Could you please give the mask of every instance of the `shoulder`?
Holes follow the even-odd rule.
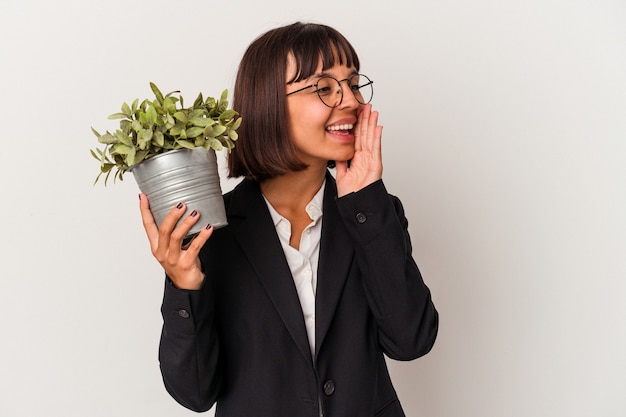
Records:
[[[227,207],[233,202],[237,202],[239,200],[249,198],[256,195],[261,195],[259,184],[257,181],[248,178],[244,178],[231,190],[227,192],[223,195],[224,200]]]

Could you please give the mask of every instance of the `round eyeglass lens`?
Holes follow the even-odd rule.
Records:
[[[364,104],[368,104],[372,100],[373,94],[373,82],[366,76],[362,74],[356,74],[349,79],[350,87],[355,97],[359,103]]]
[[[323,77],[318,80],[317,85],[317,93],[319,97],[326,106],[330,107],[334,107],[338,106],[341,101],[342,97],[342,90],[337,80],[331,77]]]

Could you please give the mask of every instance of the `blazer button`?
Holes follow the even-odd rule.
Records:
[[[324,389],[324,393],[328,396],[332,395],[334,393],[335,387],[335,383],[333,380],[329,380],[325,382],[323,387]]]
[[[366,222],[367,218],[365,214],[361,212],[360,212],[356,214],[356,219],[358,223],[362,224]]]
[[[190,316],[188,311],[184,309],[182,309],[178,311],[179,316],[183,318],[189,318]]]

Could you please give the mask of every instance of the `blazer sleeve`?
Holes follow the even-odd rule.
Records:
[[[202,288],[196,291],[178,290],[167,277],[162,308],[163,326],[159,349],[159,361],[165,387],[172,397],[185,407],[198,412],[210,410],[219,395],[221,377],[219,344],[214,320],[215,308],[214,296],[210,288],[209,280],[205,279]]]
[[[396,197],[388,194],[381,179],[365,188],[337,199],[338,208],[344,223],[355,244],[356,258],[361,273],[367,300],[378,327],[379,342],[386,355],[395,360],[411,360],[428,353],[434,344],[438,329],[438,313],[435,308],[429,291],[412,256],[412,247],[408,231],[408,223],[400,200]]]

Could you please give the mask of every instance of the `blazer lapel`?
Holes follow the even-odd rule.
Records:
[[[228,208],[229,216],[242,216],[241,222],[235,222],[233,232],[236,239],[266,290],[268,295],[298,348],[308,362],[312,360],[301,307],[293,279],[268,209],[257,182],[249,180],[243,180],[234,191]]]
[[[336,204],[337,191],[334,178],[328,172],[326,180],[324,199],[322,230],[318,268],[318,275],[316,297],[316,338],[315,358],[323,342],[333,317],[353,259],[353,246],[338,211]]]

